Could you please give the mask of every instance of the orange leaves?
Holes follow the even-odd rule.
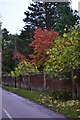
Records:
[[[50,30],[44,29],[44,30],[40,28],[39,28],[35,30],[34,34],[33,38],[34,36],[34,40],[29,46],[33,47],[34,53],[30,55],[29,56],[31,60],[30,61],[30,62],[40,66],[40,65],[45,64],[43,63],[47,60],[46,51],[46,50],[54,46],[54,40],[59,37],[59,34],[56,32],[52,30]],[[20,53],[19,52],[15,52],[13,55],[13,59],[14,59],[18,58],[19,62],[23,60],[26,60],[26,57]]]
[[[19,52],[14,52],[13,55],[13,59],[19,58],[20,59],[22,60],[20,61],[25,60],[26,60],[26,57],[22,54]]]
[[[31,46],[35,49],[33,50],[36,50],[41,53],[42,53],[48,48],[52,45],[50,44],[53,44],[54,40],[55,39],[59,36],[57,32],[50,30],[52,31],[45,30],[47,29],[41,30],[43,29],[40,28],[36,29],[36,30],[34,34],[34,38],[35,40],[29,45]]]
[[[45,30],[47,29],[41,30],[43,29],[40,28],[36,29],[36,30],[34,34],[34,38],[35,40],[29,45],[31,46],[35,49],[33,50],[36,50],[41,53],[42,53],[48,48],[52,45],[50,44],[53,44],[54,40],[55,39],[59,36],[57,32],[50,30],[52,31]]]
[[[39,28],[35,30],[34,35],[34,41],[30,44],[31,48],[32,46],[34,50],[34,54],[30,56],[32,59],[32,61],[39,62],[37,63],[42,63],[43,62],[44,63],[46,59],[46,50],[52,47],[50,46],[53,46],[54,42],[55,39],[59,37],[59,34],[56,32],[52,30],[50,30],[44,29],[44,30],[40,28]]]

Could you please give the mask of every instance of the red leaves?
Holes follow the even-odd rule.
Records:
[[[59,34],[56,32],[52,30],[50,30],[50,31],[46,29],[42,30],[43,29],[39,28],[35,30],[34,37],[34,41],[30,44],[31,48],[32,46],[34,50],[34,54],[30,56],[33,60],[34,61],[40,60],[38,62],[40,61],[41,63],[41,60],[44,61],[46,60],[46,49],[51,48],[52,45],[53,47],[54,41],[58,36],[59,38]]]
[[[36,52],[36,50],[41,53],[42,53],[53,44],[54,40],[60,35],[56,32],[51,30],[52,31],[45,30],[47,29],[43,30],[41,28],[37,28],[39,29],[36,29],[34,36],[34,38],[35,40],[29,45],[33,47]]]
[[[19,52],[14,52],[13,55],[13,59],[14,59],[18,58],[22,60],[26,60],[26,57]]]
[[[36,64],[36,65],[40,65],[45,64],[43,63],[47,60],[46,51],[47,49],[51,48],[54,44],[54,40],[59,37],[59,34],[56,32],[52,30],[50,30],[50,31],[46,29],[42,30],[43,29],[40,28],[36,29],[33,38],[34,36],[34,40],[29,46],[33,47],[34,51],[35,52],[31,55],[28,56],[31,58],[30,62]],[[20,61],[18,62],[25,60],[30,61],[26,59],[26,57],[19,52],[14,52],[13,57],[13,59],[17,59],[16,58]]]

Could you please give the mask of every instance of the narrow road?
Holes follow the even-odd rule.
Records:
[[[19,96],[13,93],[7,91],[3,89],[2,92],[2,118],[10,118],[8,119],[13,120],[15,118],[65,118],[65,117],[50,110],[46,108],[31,101],[29,101],[29,100]]]

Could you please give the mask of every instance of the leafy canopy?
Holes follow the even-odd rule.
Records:
[[[38,67],[24,60],[20,62],[14,70],[15,71],[11,71],[11,76],[13,77],[17,77],[21,75],[24,76],[22,75],[26,75],[31,72],[32,73],[33,73],[37,74],[39,72],[37,68]]]
[[[47,57],[46,54],[46,50],[52,47],[53,44],[55,39],[60,36],[59,35],[59,34],[53,30],[50,30],[50,31],[46,29],[42,30],[44,29],[39,28],[35,30],[34,36],[34,40],[30,45],[32,48],[33,46],[34,52],[32,55],[29,56],[32,58],[32,62],[33,62],[39,66],[40,65],[44,64],[44,62],[45,62]]]
[[[65,34],[64,32],[63,37],[60,37],[56,39],[54,43],[54,47],[48,50],[47,50],[46,54],[48,55],[48,59],[46,63],[45,62],[45,67],[44,71],[50,74],[51,75],[55,75],[57,73],[66,72],[75,71],[73,70],[78,70],[80,66],[80,40],[79,33],[80,35],[79,26],[75,25],[73,25],[75,26],[70,28],[70,32],[66,33],[66,28],[65,30]]]

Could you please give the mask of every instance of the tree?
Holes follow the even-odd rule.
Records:
[[[6,28],[5,27],[2,31],[2,73],[5,74],[9,73],[11,70],[12,69],[14,68],[14,62],[12,58],[12,54],[14,49],[14,44],[11,42],[10,35]]]
[[[23,76],[29,74],[31,72],[32,73],[36,73],[37,74],[39,72],[36,65],[32,64],[31,63],[24,60],[20,62],[19,63],[14,69],[14,71],[11,71],[11,76],[13,77],[17,77],[21,75]]]
[[[7,29],[5,27],[2,31],[2,68],[3,74],[9,74],[11,70],[13,70],[15,66],[16,66],[19,61],[18,59],[14,60],[13,58],[13,54],[14,52],[18,52],[17,45],[17,43],[19,40],[17,33],[16,35],[11,35]]]
[[[28,45],[33,41],[28,38],[28,35],[25,34],[25,32],[22,32],[20,36],[18,34],[17,47],[18,51],[22,54],[28,59],[30,59],[29,56],[29,55],[33,53],[33,49]],[[29,31],[25,31],[28,33]],[[30,34],[31,33],[29,33],[29,34]]]
[[[71,25],[72,27],[78,19],[77,12],[78,11],[74,11],[73,13],[73,11],[70,7],[70,3],[68,2],[61,3],[55,2],[57,3],[53,2],[47,2],[43,3],[38,2],[34,3],[30,4],[31,5],[27,8],[30,10],[23,13],[26,15],[26,19],[25,17],[24,21],[26,24],[24,28],[25,30],[29,28],[33,29],[33,30],[38,27],[39,28],[45,29],[44,28],[49,30],[50,29],[55,29],[55,28],[57,29],[60,34],[62,32],[60,32],[61,30],[57,28],[61,27],[62,26],[63,29],[65,26],[66,25],[68,25],[68,29]],[[61,24],[61,26],[59,25]]]
[[[29,80],[30,81],[30,76],[29,73],[34,73],[34,74],[38,74],[39,72],[36,65],[32,64],[30,62],[27,62],[26,60],[23,60],[23,61],[19,62],[19,64],[14,69],[13,71],[11,71],[11,76],[15,78],[15,88],[16,88],[16,80],[20,80],[20,78],[19,77],[23,77],[24,80],[24,76],[28,74]],[[29,84],[29,85],[31,85]],[[19,78],[19,79],[18,78]],[[30,87],[30,86],[29,87]]]
[[[48,2],[43,3],[41,2],[34,2],[36,3],[31,3],[30,6],[29,6],[27,11],[23,13],[26,15],[26,18],[22,20],[24,21],[26,25],[24,26],[24,30],[22,30],[21,35],[22,36],[24,36],[21,38],[30,39],[33,37],[33,36],[35,28],[39,28],[51,30],[49,29],[55,29],[58,31],[56,32],[63,33],[63,27],[64,29],[65,25],[68,25],[68,29],[71,25],[72,26],[77,22],[78,22],[79,17],[77,15],[77,11],[73,11],[70,7],[70,3],[69,2],[65,3],[67,2],[62,3]]]
[[[25,56],[19,52],[17,51],[13,53],[13,58],[14,60],[18,59],[18,62],[25,60],[27,60]]]
[[[48,60],[45,65],[45,70],[48,74],[53,75],[60,74],[66,72],[71,72],[72,84],[72,94],[73,100],[76,96],[75,85],[75,81],[77,76],[76,72],[77,74],[77,72],[80,68],[80,46],[79,42],[80,42],[79,36],[80,30],[79,32],[79,27],[77,25],[73,25],[75,26],[71,28],[69,33],[65,33],[64,32],[63,37],[61,37],[55,40],[55,43],[53,48],[48,50],[47,52],[48,58]]]
[[[67,2],[62,3],[46,2],[45,3],[39,2],[33,2],[33,4],[32,2],[28,8],[28,10],[24,12],[24,13],[26,17],[22,20],[25,22],[25,26],[24,27],[21,31],[21,33],[19,37],[21,40],[19,45],[25,50],[22,50],[22,54],[24,54],[27,58],[31,59],[29,57],[29,55],[33,53],[33,49],[28,45],[34,40],[33,35],[34,37],[34,32],[36,28],[40,28],[49,30],[53,29],[59,33],[59,34],[63,34],[64,30],[62,29],[66,26],[64,25],[68,25],[68,27],[69,29],[71,25],[72,27],[78,20],[77,12],[76,11],[74,12],[70,7],[70,3],[65,3]]]
[[[67,25],[67,29],[66,32],[70,30],[69,29],[70,27],[76,25],[74,24],[79,24],[79,19],[80,19],[78,15],[78,13],[75,9],[75,11],[72,10],[72,7],[71,9],[69,5],[70,5],[69,1],[68,3],[63,3],[61,4],[59,3],[56,9],[58,10],[56,10],[57,12],[58,18],[56,19],[55,28],[56,32],[57,31],[62,35],[63,35],[65,26]]]
[[[30,58],[31,58],[33,63],[40,67],[44,65],[45,61],[47,60],[46,51],[47,49],[51,48],[53,44],[55,39],[60,36],[59,35],[57,32],[56,32],[52,30],[50,31],[46,29],[42,30],[43,29],[39,28],[35,30],[34,37],[33,36],[34,40],[30,45],[32,47],[33,47],[34,52],[31,56],[30,54]]]

